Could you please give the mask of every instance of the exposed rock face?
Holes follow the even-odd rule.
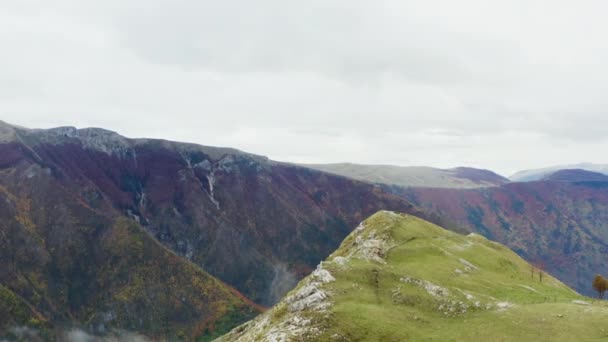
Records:
[[[284,298],[290,312],[297,312],[306,309],[311,309],[317,311],[324,310],[328,304],[325,301],[329,295],[320,288],[322,284],[335,281],[335,278],[329,273],[330,272],[322,268],[322,262],[317,268],[307,279],[304,286],[297,291],[294,295]]]
[[[252,342],[263,341],[267,342],[313,340],[323,332],[322,328],[315,323],[320,319],[326,319],[330,315],[331,299],[331,293],[324,288],[326,284],[336,281],[329,271],[323,268],[323,262],[317,266],[313,273],[301,281],[299,286],[289,295],[282,300],[276,307],[242,326],[235,329],[225,336],[221,337],[216,341],[233,341]]]

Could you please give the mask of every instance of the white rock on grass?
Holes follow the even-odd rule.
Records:
[[[384,264],[386,263],[385,259],[386,251],[391,247],[386,240],[376,237],[376,231],[369,232],[366,236],[362,236],[366,233],[363,231],[359,231],[356,236],[353,248],[353,252],[350,253],[349,257],[357,257],[366,260],[370,260]]]
[[[514,304],[506,301],[502,301],[504,302],[498,302],[496,303],[496,307],[497,307],[499,311],[504,311],[514,306]]]
[[[310,284],[303,287],[290,297],[286,298],[286,302],[288,305],[289,311],[294,312],[303,310],[307,308],[317,309],[322,308],[318,306],[328,297],[327,293],[319,288],[317,284]]]
[[[465,266],[465,270],[469,271],[474,270],[478,270],[478,267],[474,265],[468,261],[462,258],[460,258],[459,261]]]
[[[399,280],[405,283],[412,284],[424,288],[426,292],[435,297],[444,297],[449,295],[448,289],[439,286],[430,282],[423,280],[408,277],[404,277]]]
[[[332,282],[336,280],[331,274],[330,272],[322,267],[322,262],[317,268],[310,276],[314,278],[322,283],[327,283]]]
[[[285,298],[285,302],[287,303],[289,311],[294,312],[301,311],[305,309],[322,310],[326,309],[329,304],[324,301],[328,298],[328,294],[321,288],[322,284],[335,281],[335,279],[328,270],[323,268],[323,263],[320,263],[315,271],[309,276],[308,283],[300,288],[295,294]]]
[[[323,268],[323,263],[320,263],[315,271],[304,280],[302,286],[292,295],[287,297],[273,309],[259,316],[252,321],[234,329],[228,334],[222,337],[218,341],[256,342],[261,341],[272,342],[299,341],[305,338],[315,338],[323,331],[313,324],[310,314],[315,311],[315,315],[326,316],[330,314],[328,309],[332,303],[328,300],[330,294],[322,288],[324,284],[335,281],[333,275],[327,270]],[[280,307],[287,307],[287,312],[278,317],[274,317]]]
[[[347,263],[349,259],[341,256],[337,256],[339,257],[335,257],[332,261],[338,265],[341,266],[345,266]]]

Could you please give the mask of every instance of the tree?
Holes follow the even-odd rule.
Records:
[[[534,278],[534,274],[536,270],[536,268],[533,264],[529,264],[530,266],[531,278]]]
[[[535,271],[536,272],[538,272],[539,279],[539,283],[543,281],[545,265],[544,261],[537,261],[530,264],[531,270],[531,276],[533,279]]]
[[[596,275],[593,281],[593,287],[598,293],[598,298],[602,299],[604,296],[604,294],[608,288],[608,281],[600,275]]]

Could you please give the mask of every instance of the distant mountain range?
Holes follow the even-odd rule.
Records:
[[[409,167],[386,165],[368,165],[345,163],[337,164],[315,164],[303,165],[311,168],[348,177],[359,180],[375,183],[379,183],[410,187],[456,188],[478,188],[502,185],[508,183],[508,179],[488,170],[478,169],[466,167],[460,167],[449,169],[442,169],[422,166],[418,167]]]
[[[218,340],[240,342],[269,341],[420,341],[424,340],[455,341],[535,341],[539,339],[551,341],[577,341],[598,340],[606,336],[602,323],[608,318],[608,307],[599,303],[592,303],[549,275],[527,263],[506,247],[475,234],[465,236],[453,233],[412,216],[388,212],[379,212],[363,222],[340,246],[273,309],[232,331]]]
[[[580,182],[608,182],[608,175],[602,173],[589,171],[581,169],[560,169],[560,170],[550,173],[544,176],[541,180],[552,181]]]
[[[534,181],[541,180],[551,174],[561,170],[571,170],[575,169],[589,171],[606,175],[608,175],[608,164],[603,164],[581,163],[582,164],[566,165],[554,166],[546,168],[529,170],[521,171],[514,174],[509,177],[510,181],[523,182]]]
[[[448,169],[444,169],[421,166],[367,165],[365,164],[337,163],[335,164],[303,164],[303,166],[356,179],[373,183],[395,185],[404,187],[431,188],[452,188],[461,189],[484,188],[498,186],[513,182],[548,181],[608,181],[608,165],[592,164],[585,164],[558,166],[544,169],[521,171],[508,178],[489,170],[466,167],[459,167]]]
[[[442,217],[445,221],[462,226],[505,244],[530,261],[539,263],[549,271],[582,293],[593,294],[588,281],[597,272],[608,273],[608,268],[602,261],[608,245],[608,176],[601,173],[579,169],[562,169],[558,167],[545,169],[524,181],[511,181],[490,171],[470,168],[441,169],[422,167],[406,167],[379,165],[336,164],[310,165],[310,167],[382,185],[384,189],[406,199],[427,212]],[[581,164],[577,166],[602,170],[602,165]]]
[[[608,184],[599,173],[567,169],[547,172],[536,182],[513,182],[490,171],[468,168],[443,169],[343,164],[302,166],[279,162],[237,150],[150,139],[129,139],[104,129],[64,127],[49,129],[29,129],[0,122],[0,264],[0,339],[12,335],[17,327],[30,326],[41,340],[59,336],[65,329],[78,328],[97,335],[122,330],[134,331],[159,339],[212,339],[275,304],[339,246],[357,224],[380,209],[410,214],[458,232],[475,232],[499,241],[584,294],[592,294],[588,280],[596,273],[608,274],[604,258],[608,247]]]
[[[578,169],[549,168],[537,175],[538,179],[517,182],[511,181],[488,170],[468,168],[440,169],[424,167],[405,167],[381,165],[327,164],[323,165],[308,165],[314,168],[382,185],[384,189],[406,199],[427,212],[443,218],[444,222],[459,225],[505,244],[530,261],[538,263],[581,293],[592,294],[588,280],[597,273],[608,273],[608,268],[603,261],[608,245],[608,176],[601,173]],[[582,164],[578,166],[601,169],[600,165]]]

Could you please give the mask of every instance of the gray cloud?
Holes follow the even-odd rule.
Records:
[[[601,158],[608,144],[603,128],[608,124],[607,101],[603,93],[608,79],[608,44],[604,36],[608,26],[603,17],[608,5],[601,1],[514,1],[497,3],[484,1],[376,1],[316,0],[298,3],[277,0],[247,1],[178,1],[111,0],[100,2],[61,0],[53,2],[27,0],[0,4],[0,119],[36,128],[60,125],[103,126],[129,136],[148,136],[235,147],[277,159],[306,162],[354,161],[371,163],[422,164],[445,167],[463,164],[491,168],[506,174],[524,168],[583,161],[607,162]]]

